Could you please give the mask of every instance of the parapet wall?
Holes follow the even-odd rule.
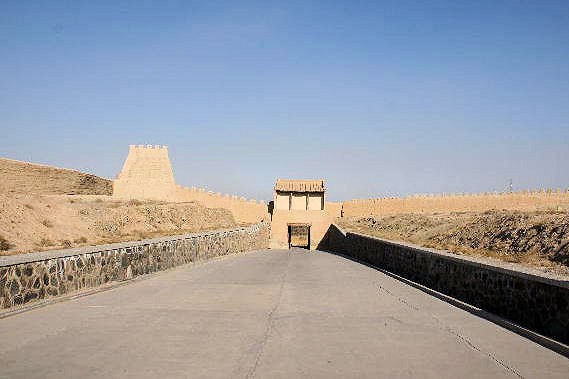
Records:
[[[351,232],[345,232],[333,224],[325,237],[325,247],[330,250],[340,252],[388,271],[512,321],[537,332],[566,344],[569,342],[569,281],[554,279],[514,264],[502,264],[490,265],[474,258],[459,256],[446,252],[399,243]]]
[[[526,211],[531,211],[553,209],[569,210],[569,191],[554,190],[527,191],[508,193],[455,194],[449,195],[420,195],[398,198],[357,199],[343,202],[343,217],[374,215],[380,216],[407,213],[455,212],[472,211],[483,211],[495,209],[502,209]]]
[[[269,243],[269,223],[259,223],[250,226],[232,229],[165,237],[140,241],[19,255],[0,257],[0,308],[9,308],[71,293],[81,290],[98,287],[108,282],[129,280],[141,275],[168,269],[179,265],[208,260],[221,256],[247,251],[267,248]]]
[[[246,198],[217,193],[203,189],[191,188],[185,187],[178,185],[176,188],[176,201],[185,202],[193,201],[198,202],[209,208],[223,208],[231,211],[236,221],[240,223],[251,223],[265,221],[269,221],[270,217],[266,203],[262,201],[251,200]]]

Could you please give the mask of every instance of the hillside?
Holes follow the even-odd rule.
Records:
[[[117,201],[110,197],[100,196],[33,195],[15,194],[0,194],[0,255],[19,253],[143,239],[166,235],[179,234],[237,226],[230,211],[222,209],[209,209],[197,203],[168,203],[149,201]]]
[[[421,214],[405,214],[390,216],[358,217],[338,219],[339,225],[349,230],[393,240],[405,241],[424,246],[451,251],[460,254],[473,255],[520,263],[549,270],[559,270],[569,273],[569,211],[548,211],[530,212],[495,210],[483,212],[460,212]]]
[[[49,195],[59,194],[74,195],[112,195],[112,181],[93,175],[74,170],[58,168],[49,166],[17,161],[3,158],[0,158],[0,193],[38,194]]]

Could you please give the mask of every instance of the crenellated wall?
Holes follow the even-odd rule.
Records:
[[[95,288],[107,283],[129,280],[141,275],[168,269],[179,265],[208,260],[221,256],[253,250],[268,248],[270,227],[268,223],[259,223],[250,226],[231,229],[165,237],[139,241],[44,252],[0,257],[0,308],[10,308],[91,288]]]
[[[231,211],[236,221],[240,223],[252,223],[270,220],[267,204],[262,201],[251,200],[241,197],[220,194],[200,189],[184,187],[176,184],[168,153],[168,147],[156,145],[130,145],[129,152],[121,172],[113,183],[113,196],[122,199],[143,199],[173,202],[185,202],[196,201],[209,208],[223,208]]]
[[[170,201],[175,201],[176,193],[176,186],[172,167],[169,159],[167,146],[139,145],[130,145],[129,152],[122,169],[113,183],[113,197],[132,199],[148,199]]]
[[[270,220],[267,203],[263,202],[225,194],[217,193],[203,189],[199,189],[194,187],[190,188],[178,185],[176,187],[176,201],[185,202],[193,201],[198,202],[209,208],[223,208],[231,211],[236,221],[240,223],[250,223]]]
[[[355,199],[343,203],[343,217],[349,217],[371,215],[389,215],[405,213],[457,212],[470,211],[483,211],[495,209],[502,209],[528,211],[555,209],[569,210],[569,191],[555,190],[543,190],[539,191],[526,191],[507,193],[454,194],[447,195],[443,194],[437,195],[419,195],[397,198]]]

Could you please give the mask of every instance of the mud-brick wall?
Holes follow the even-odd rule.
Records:
[[[9,308],[52,297],[59,296],[81,290],[97,287],[109,282],[129,280],[135,277],[189,263],[207,260],[224,255],[267,248],[269,241],[269,223],[259,223],[247,227],[175,236],[132,242],[47,252],[25,254],[0,258],[0,308]]]
[[[504,267],[490,265],[471,259],[436,250],[396,243],[365,235],[343,231],[333,224],[326,235],[326,248],[339,252],[371,264],[477,307],[505,318],[525,327],[564,343],[569,343],[569,282],[527,272],[522,268],[517,269],[515,265]]]

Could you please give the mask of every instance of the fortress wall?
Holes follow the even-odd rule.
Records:
[[[342,213],[342,208],[343,204],[339,202],[332,202],[326,201],[325,204],[325,209],[328,214],[332,217],[336,218],[337,217],[341,217]]]
[[[225,194],[216,193],[202,189],[184,187],[177,185],[177,190],[176,201],[185,202],[193,201],[198,202],[209,208],[223,208],[231,211],[236,221],[240,223],[251,223],[269,220],[268,208],[266,203],[262,201],[251,200],[241,197],[233,196]]]
[[[124,164],[122,170],[113,183],[113,196],[120,198],[135,199],[148,199],[168,201],[175,201],[176,193],[176,187],[172,167],[169,159],[167,146],[139,145],[130,145],[129,152]]]
[[[526,191],[507,193],[460,194],[444,195],[419,195],[400,198],[359,199],[343,202],[343,213],[344,217],[375,215],[379,216],[406,213],[454,212],[471,211],[483,211],[495,209],[502,209],[526,211],[531,211],[553,209],[569,209],[569,191],[556,190]]]
[[[141,275],[164,270],[180,265],[209,260],[225,255],[267,248],[269,243],[269,231],[270,227],[268,223],[259,223],[250,226],[231,229],[157,238],[139,241],[18,255],[12,256],[0,257],[0,308],[14,308],[22,305],[73,293],[82,290],[99,287],[108,283],[126,281]]]
[[[442,251],[389,241],[361,234],[343,231],[337,225],[331,225],[320,247],[333,251],[339,252],[368,263],[402,277],[492,313],[566,344],[569,342],[569,282],[557,279],[516,264],[498,263],[489,264],[485,261],[472,257],[460,256]]]
[[[270,219],[267,205],[263,202],[216,193],[200,189],[183,187],[176,184],[168,153],[168,146],[130,145],[128,156],[124,163],[122,170],[113,184],[113,196],[122,199],[144,199],[174,202],[185,202],[196,201],[209,208],[223,208],[231,211],[236,221],[240,223],[254,223]]]

